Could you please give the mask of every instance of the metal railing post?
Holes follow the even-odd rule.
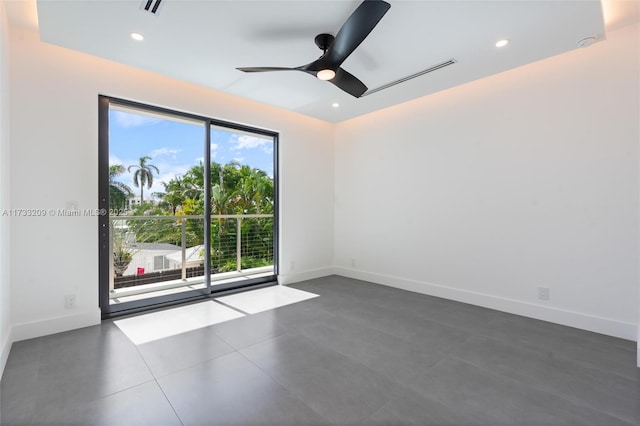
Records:
[[[186,219],[182,219],[181,224],[181,240],[182,260],[181,264],[182,270],[182,281],[186,281],[187,277],[186,276]]]
[[[236,243],[237,247],[236,246],[237,252],[237,271],[240,272],[241,270],[241,220],[242,220],[239,216],[237,219],[237,239]]]

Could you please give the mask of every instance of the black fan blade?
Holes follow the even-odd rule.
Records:
[[[335,85],[342,90],[348,93],[357,98],[361,97],[367,90],[367,86],[363,84],[360,80],[342,68],[338,68],[335,77],[328,81]]]
[[[338,68],[347,58],[362,42],[370,33],[390,8],[390,4],[384,1],[378,0],[365,0],[353,13],[347,20],[339,31],[330,47],[322,59],[326,60],[330,68]]]
[[[276,67],[244,67],[240,68],[236,68],[236,69],[241,71],[250,73],[255,72],[261,72],[282,71],[290,71],[297,70],[296,68]]]
[[[382,0],[364,0],[346,21],[323,56],[315,61],[297,68],[269,67],[258,67],[236,68],[241,71],[250,72],[291,71],[296,70],[301,71],[317,77],[318,72],[325,69],[336,70],[335,78],[328,80],[342,90],[357,98],[361,97],[367,90],[366,86],[357,78],[340,67],[347,58],[362,42],[367,37],[390,8],[390,4]],[[315,41],[323,49],[322,45]]]

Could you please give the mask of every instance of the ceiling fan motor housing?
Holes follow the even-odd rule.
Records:
[[[314,40],[316,45],[322,50],[326,52],[333,41],[334,40],[334,36],[330,34],[326,33],[322,33],[317,35]]]

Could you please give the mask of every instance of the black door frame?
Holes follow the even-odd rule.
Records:
[[[193,114],[99,94],[98,111],[99,122],[98,137],[98,208],[107,214],[99,215],[98,225],[99,235],[98,263],[99,267],[99,303],[102,319],[106,319],[153,309],[221,295],[250,287],[254,288],[277,284],[279,245],[279,184],[278,149],[279,133],[277,132]],[[210,143],[211,127],[215,126],[273,138],[274,210],[274,235],[273,244],[274,270],[273,275],[249,280],[244,279],[237,282],[211,287],[211,262],[205,262],[205,290],[192,290],[169,295],[153,297],[111,305],[109,295],[110,253],[109,176],[109,111],[111,105],[115,105],[202,122],[205,129],[204,148],[205,209],[204,216],[209,218],[211,214],[210,197],[211,186],[210,167]],[[205,238],[205,259],[210,259],[210,238]],[[205,235],[210,235],[210,221],[204,220]]]

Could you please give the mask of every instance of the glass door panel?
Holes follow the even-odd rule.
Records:
[[[203,122],[111,103],[109,111],[109,224],[111,235],[111,251],[109,305],[142,305],[149,302],[144,299],[160,298],[179,299],[205,293],[204,255],[204,223],[203,142],[206,130]]]
[[[274,150],[275,140],[274,136],[233,129],[212,125],[210,131],[211,136],[210,151],[210,175],[211,231],[210,235],[211,247],[211,285],[213,291],[226,288],[229,281],[243,280],[247,282],[268,277],[275,279],[274,236]]]

